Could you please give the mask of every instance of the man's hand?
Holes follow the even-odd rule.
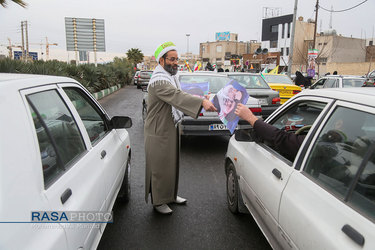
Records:
[[[202,104],[203,108],[207,111],[217,111],[217,109],[215,107],[212,103],[212,102],[206,99],[203,99]]]
[[[238,103],[235,112],[235,114],[244,120],[248,121],[253,127],[254,125],[254,124],[258,118],[253,114],[251,110],[244,105],[240,103]]]

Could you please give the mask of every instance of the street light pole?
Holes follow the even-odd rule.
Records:
[[[186,54],[188,59],[189,49],[189,40],[190,34],[186,34],[187,40],[187,53]]]
[[[287,71],[288,76],[291,76],[291,70],[293,61],[294,43],[295,32],[296,20],[297,10],[298,0],[295,0],[293,16],[293,24],[291,36],[290,41],[290,48],[288,64],[288,73]]]

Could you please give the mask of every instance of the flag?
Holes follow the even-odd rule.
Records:
[[[194,72],[199,70],[201,66],[201,63],[198,61],[197,60],[194,66]]]
[[[192,71],[190,67],[189,64],[185,59],[185,64],[187,68],[189,71],[189,72],[193,72]]]
[[[269,72],[269,74],[278,74],[279,64],[278,66],[274,68],[274,69]]]
[[[268,66],[266,66],[262,72],[263,74],[268,73]]]

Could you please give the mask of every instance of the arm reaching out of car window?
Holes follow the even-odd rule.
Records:
[[[277,128],[273,126],[258,119],[252,112],[252,111],[242,104],[238,104],[236,108],[235,114],[252,125],[257,136],[258,136],[265,141],[269,142],[278,152],[291,161],[293,161],[298,152],[301,145],[306,135],[297,135],[294,133],[289,133],[283,130]]]

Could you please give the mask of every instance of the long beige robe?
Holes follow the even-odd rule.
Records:
[[[178,129],[175,127],[172,114],[172,105],[183,113],[192,117],[197,118],[202,108],[202,99],[186,93],[178,89],[167,81],[158,81],[148,88],[148,112],[144,128],[146,163],[146,172],[145,199],[147,203],[150,191],[152,196],[152,204],[157,205],[166,204],[175,201],[178,187],[179,169],[179,138]]]

